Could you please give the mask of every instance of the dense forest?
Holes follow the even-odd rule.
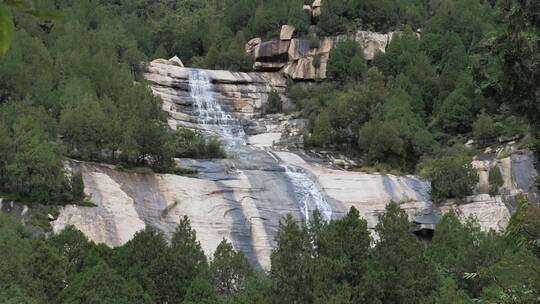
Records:
[[[296,103],[298,112],[312,122],[305,141],[308,146],[343,153],[362,160],[361,169],[395,173],[416,173],[432,182],[434,202],[471,195],[479,177],[471,166],[472,155],[497,142],[500,136],[520,139],[520,146],[540,153],[540,1],[530,0],[323,0],[318,24],[313,25],[302,8],[309,0],[34,0],[32,12],[17,0],[4,0],[0,2],[0,38],[6,35],[6,19],[13,23],[13,38],[9,49],[0,46],[0,89],[0,195],[46,205],[87,204],[81,174],[65,172],[64,161],[68,158],[116,164],[118,169],[149,172],[183,173],[174,162],[175,157],[209,158],[226,156],[218,140],[187,130],[169,131],[159,100],[148,88],[142,75],[144,61],[177,55],[189,66],[250,72],[253,62],[243,46],[251,38],[276,39],[282,24],[294,25],[298,36],[308,39],[351,32],[359,29],[383,32],[399,31],[386,50],[368,62],[356,43],[346,42],[331,51],[328,66],[328,79],[305,83],[289,83],[288,97]],[[24,227],[17,221],[0,213],[0,303],[438,303],[540,303],[540,209],[523,199],[506,232],[482,232],[474,218],[462,224],[454,213],[445,214],[431,243],[422,243],[411,233],[408,218],[396,202],[388,205],[373,234],[354,208],[344,218],[326,223],[316,214],[308,224],[298,224],[291,216],[282,220],[268,274],[254,268],[224,240],[208,261],[186,217],[170,240],[150,226],[121,247],[113,249],[91,242],[73,227],[49,239]],[[496,194],[500,177],[497,170],[489,193]],[[474,149],[463,146],[474,138]]]
[[[411,232],[408,217],[396,203],[389,204],[375,229],[378,237],[373,240],[365,222],[354,207],[344,218],[326,223],[316,212],[307,226],[298,225],[292,217],[283,219],[276,238],[277,246],[271,257],[272,267],[268,273],[253,269],[241,253],[234,251],[232,245],[225,240],[216,248],[212,258],[208,261],[187,218],[182,220],[169,244],[161,233],[150,227],[137,233],[131,241],[115,249],[95,244],[73,227],[49,239],[35,238],[17,221],[0,214],[0,302],[23,304],[52,303],[187,303],[211,304],[224,303],[401,303],[436,303],[440,304],[473,303],[507,303],[532,304],[540,302],[540,227],[538,221],[540,209],[523,200],[520,210],[514,215],[506,232],[502,234],[482,232],[473,218],[462,224],[454,213],[445,214],[431,243],[423,245]]]

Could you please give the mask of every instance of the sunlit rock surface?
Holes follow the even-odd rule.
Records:
[[[113,246],[119,246],[130,240],[136,232],[148,225],[154,226],[170,238],[183,216],[188,216],[206,253],[210,255],[223,238],[230,240],[236,249],[242,250],[253,265],[265,269],[270,268],[270,255],[274,247],[280,220],[289,213],[300,222],[306,222],[314,210],[319,209],[327,219],[338,219],[354,206],[367,221],[370,229],[375,228],[379,216],[391,200],[400,203],[411,219],[433,229],[435,223],[425,221],[439,218],[445,212],[453,210],[463,219],[474,215],[484,230],[501,230],[505,228],[515,206],[516,197],[524,192],[534,199],[534,183],[535,173],[531,153],[510,148],[503,154],[498,151],[478,157],[474,163],[481,176],[478,194],[459,204],[451,201],[439,206],[430,202],[430,184],[414,176],[400,176],[362,173],[331,168],[322,161],[306,154],[301,148],[302,135],[308,123],[305,119],[292,115],[263,115],[268,94],[273,90],[283,93],[286,89],[284,79],[276,73],[235,73],[224,71],[211,71],[182,68],[166,63],[152,62],[146,75],[155,94],[162,97],[171,128],[185,127],[206,131],[212,128],[224,141],[232,158],[217,160],[178,159],[179,166],[198,170],[197,174],[186,176],[163,174],[137,174],[117,171],[111,166],[73,161],[68,162],[71,170],[82,171],[86,190],[97,207],[65,206],[52,226],[57,233],[69,225],[74,225],[94,241]],[[504,181],[500,196],[494,197],[480,193],[488,178],[489,167],[500,166]],[[242,133],[229,134],[229,125],[244,127]]]
[[[309,80],[322,79],[326,78],[327,64],[330,52],[334,48],[345,41],[350,40],[356,41],[363,51],[366,60],[373,60],[377,52],[384,52],[394,36],[397,32],[381,33],[365,31],[357,31],[356,33],[345,35],[321,37],[318,47],[311,45],[308,39],[293,38],[262,42],[260,38],[255,38],[249,41],[246,45],[246,51],[253,56],[255,61],[254,68],[255,71],[275,72],[279,71],[284,75],[295,80]],[[319,59],[320,65],[315,67],[314,63],[315,58]],[[289,37],[289,32],[282,37]]]

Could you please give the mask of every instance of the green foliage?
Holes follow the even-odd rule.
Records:
[[[459,288],[455,281],[451,278],[445,278],[441,281],[441,285],[438,290],[437,302],[435,303],[442,304],[470,304],[475,303],[467,295],[464,291]]]
[[[296,301],[303,302],[309,302],[313,301],[314,284],[313,277],[310,267],[310,260],[314,253],[307,230],[297,224],[295,220],[292,216],[288,215],[280,224],[279,230],[276,236],[277,247],[273,252],[271,256],[272,270],[272,278],[274,282],[273,291],[278,299],[283,303],[288,303]]]
[[[191,284],[187,292],[185,299],[182,303],[187,304],[218,304],[219,302],[218,298],[214,290],[212,285],[206,280],[202,278],[196,278]]]
[[[422,245],[409,230],[410,226],[407,214],[397,204],[393,202],[387,205],[385,213],[379,216],[379,221],[375,229],[379,236],[379,240],[376,244],[375,249],[375,261],[377,276],[377,284],[382,293],[381,298],[387,303],[416,303],[425,301],[432,296],[434,287],[438,285],[434,267],[430,262],[425,259]]]
[[[175,262],[168,266],[172,269],[171,274],[175,275],[170,284],[170,291],[172,295],[172,299],[181,299],[186,293],[191,283],[198,275],[207,271],[208,267],[207,260],[199,242],[196,238],[196,233],[192,228],[188,218],[184,216],[176,230],[172,238],[171,245],[171,258]],[[203,287],[208,283],[205,280]],[[211,286],[212,294],[214,291]]]
[[[475,75],[485,95],[505,103],[511,107],[518,113],[528,118],[530,123],[538,127],[540,112],[538,105],[538,99],[540,95],[540,90],[536,84],[540,82],[540,71],[538,67],[540,62],[539,42],[540,36],[540,26],[538,22],[540,5],[537,1],[523,1],[509,0],[498,2],[503,21],[505,25],[505,29],[488,36],[484,43],[485,51],[476,67]]]
[[[465,278],[467,273],[476,273],[480,271],[482,267],[489,265],[497,261],[501,257],[504,243],[502,237],[490,235],[481,231],[477,221],[472,218],[468,218],[463,225],[453,211],[445,214],[438,225],[434,238],[427,248],[427,256],[435,263],[442,273],[454,279],[460,288],[465,290],[476,297],[482,287],[483,281],[479,280],[469,280]]]
[[[489,283],[483,290],[483,294],[487,301],[500,302],[509,302],[529,304],[537,303],[540,299],[540,274],[537,269],[540,269],[540,259],[529,251],[525,250],[520,250],[516,252],[507,251],[503,258],[497,263],[488,267],[484,275]]]
[[[139,285],[132,281],[128,281],[119,275],[104,262],[100,263],[76,275],[71,279],[71,283],[62,291],[58,299],[63,303],[132,303],[154,303],[148,295],[144,293]]]
[[[226,158],[227,156],[218,138],[206,138],[197,132],[187,129],[178,129],[175,134],[175,157],[180,158],[201,158],[205,159],[216,158]]]
[[[71,193],[73,196],[73,200],[76,201],[83,201],[86,197],[86,195],[84,191],[84,184],[83,177],[81,172],[74,172],[71,178]]]
[[[253,275],[253,270],[242,252],[237,252],[234,250],[232,245],[225,240],[223,240],[218,246],[215,252],[209,268],[210,273],[212,277],[212,281],[218,294],[227,296],[231,296],[240,292],[251,275]]]
[[[321,65],[321,57],[319,55],[315,55],[317,56],[314,56],[312,63],[313,67],[316,67],[314,68],[319,69]]]
[[[282,113],[283,111],[283,100],[282,102],[280,95],[275,91],[271,91],[268,97],[268,104],[266,109],[266,113],[271,114]]]
[[[522,207],[512,219],[509,231],[504,234],[482,232],[476,220],[471,218],[462,223],[453,212],[445,214],[438,226],[432,242],[424,247],[410,231],[408,216],[397,204],[391,202],[380,216],[376,229],[378,239],[373,247],[366,221],[354,207],[343,218],[326,222],[317,210],[306,225],[299,225],[291,215],[283,220],[277,235],[277,246],[272,255],[272,272],[253,271],[241,252],[236,252],[230,243],[224,241],[217,247],[209,267],[187,217],[182,220],[169,245],[154,228],[147,228],[137,233],[131,241],[115,249],[93,243],[72,226],[61,233],[48,239],[36,239],[16,220],[0,214],[0,295],[3,303],[166,303],[287,303],[291,302],[320,303],[472,303],[471,299],[489,302],[537,303],[539,287],[538,269],[540,261],[528,248],[535,249],[524,238],[538,226],[538,214],[528,212],[539,208],[524,202]]]
[[[340,44],[331,50],[327,65],[327,76],[338,82],[353,81],[357,81],[361,80],[366,70],[366,66],[363,51],[355,41],[349,40]]]
[[[320,38],[315,34],[313,34],[309,36],[309,45],[310,49],[315,49],[320,47]]]
[[[497,165],[489,170],[489,176],[488,178],[490,190],[489,189],[490,195],[495,195],[499,194],[499,188],[503,186],[504,182],[500,169]]]
[[[540,258],[540,234],[540,224],[538,220],[540,213],[540,207],[531,204],[527,198],[524,197],[519,200],[519,207],[516,213],[511,218],[506,232],[508,241],[518,247],[528,249],[534,253]]]
[[[419,166],[418,170],[421,177],[430,181],[432,189],[431,191],[432,199],[438,203],[451,198],[462,199],[472,194],[475,186],[479,180],[478,174],[471,164],[472,160],[468,155],[459,152],[455,154],[444,155],[439,158],[424,160]]]
[[[502,130],[502,126],[496,123],[492,117],[488,113],[483,112],[478,118],[473,125],[473,133],[475,138],[481,143],[486,143],[495,139],[501,135]]]

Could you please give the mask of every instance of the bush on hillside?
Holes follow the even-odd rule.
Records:
[[[201,134],[188,129],[178,129],[176,133],[175,157],[180,158],[200,158],[204,159],[221,158],[226,158],[227,156],[220,141],[216,138],[206,138]]]
[[[272,91],[269,95],[268,100],[268,104],[266,109],[266,113],[269,114],[273,114],[282,113],[283,111],[283,103],[280,96],[276,91]]]
[[[499,188],[503,186],[504,182],[501,172],[498,166],[489,169],[489,179],[488,177],[489,185],[489,194],[491,195],[495,195],[499,194]]]
[[[459,154],[443,156],[439,158],[426,160],[419,164],[419,171],[421,178],[431,181],[431,193],[433,201],[440,203],[447,199],[463,199],[468,196],[473,194],[474,189],[479,180],[478,174],[472,165],[472,158],[466,154],[458,153]]]

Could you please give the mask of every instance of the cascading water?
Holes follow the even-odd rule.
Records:
[[[213,95],[211,79],[209,75],[206,71],[198,69],[190,69],[189,74],[189,78],[190,94],[194,102],[195,113],[198,118],[198,121],[204,130],[220,137],[225,140],[226,146],[231,147],[246,144],[244,131],[240,120],[225,111]]]
[[[206,70],[190,69],[189,76],[190,95],[194,101],[194,114],[198,117],[198,121],[204,131],[220,137],[224,140],[229,150],[246,145],[245,134],[241,122],[232,115],[224,110],[213,94],[211,78]],[[301,205],[301,211],[306,222],[310,219],[311,212],[318,209],[325,221],[330,221],[332,216],[332,209],[317,186],[301,168],[288,165],[282,165],[294,188],[297,200]]]
[[[321,213],[323,219],[328,222],[332,217],[332,209],[317,186],[308,176],[303,169],[288,165],[282,165],[285,169],[287,175],[291,181],[295,189],[294,190],[298,200],[302,205],[301,210],[304,216],[306,222],[309,221],[312,212],[318,209]]]

